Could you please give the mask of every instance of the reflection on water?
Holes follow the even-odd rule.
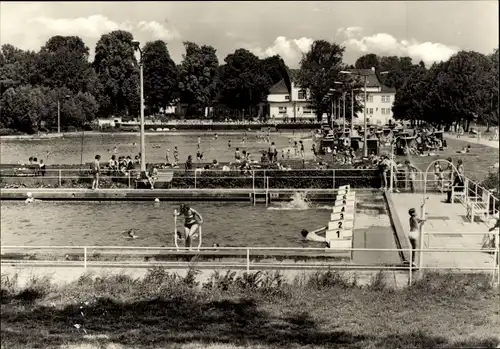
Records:
[[[269,149],[269,144],[258,139],[255,133],[249,133],[247,142],[243,141],[243,134],[220,134],[216,140],[213,131],[202,134],[184,135],[168,135],[164,134],[152,135],[146,135],[146,153],[148,162],[165,162],[167,148],[171,150],[170,154],[172,158],[174,147],[178,146],[180,159],[183,163],[189,154],[196,158],[198,138],[199,135],[205,162],[211,162],[214,158],[221,162],[226,162],[234,160],[234,152],[236,147],[251,153],[251,160],[260,160],[260,151]],[[1,163],[7,163],[28,162],[29,157],[35,156],[39,159],[43,159],[46,164],[79,164],[81,158],[82,140],[81,136],[66,136],[65,138],[36,140],[32,139],[12,140],[2,139],[0,145]],[[83,139],[83,159],[84,163],[93,161],[95,155],[100,154],[103,161],[107,161],[113,154],[120,155],[135,155],[140,152],[139,133],[123,134],[111,134],[86,134]],[[279,150],[290,147],[289,137],[298,142],[305,133],[296,133],[296,135],[272,133],[271,138]],[[312,140],[304,140],[306,157],[311,157],[310,151]],[[227,145],[230,139],[232,148]]]

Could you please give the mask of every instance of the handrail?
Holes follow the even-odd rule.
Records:
[[[381,249],[369,248],[346,248],[336,249],[314,248],[274,247],[198,247],[192,254],[200,254],[200,251],[223,251],[240,250],[246,252],[245,263],[208,263],[213,267],[232,267],[245,267],[248,273],[252,267],[258,268],[263,267],[277,268],[281,267],[319,269],[325,267],[332,269],[346,269],[389,270],[408,270],[408,283],[412,284],[414,270],[412,256],[412,249],[408,248],[404,249],[400,248]],[[410,258],[408,266],[403,265],[399,266],[392,265],[388,266],[379,265],[365,266],[353,264],[322,264],[292,263],[267,263],[253,262],[251,259],[251,251],[259,251],[257,250],[266,251],[321,251],[325,253],[338,251],[397,252],[404,251],[408,252]],[[473,270],[492,271],[491,283],[500,285],[500,265],[498,262],[500,251],[498,243],[495,249],[444,248],[420,249],[415,249],[414,252],[462,252],[466,253],[475,252],[493,252],[493,266],[484,267],[430,266],[422,266],[418,269],[429,270]],[[167,247],[142,247],[120,246],[6,246],[1,246],[1,250],[10,249],[29,249],[33,250],[40,249],[57,249],[61,250],[68,249],[83,249],[83,267],[85,271],[89,267],[88,258],[88,250],[92,249],[94,254],[96,249],[127,250],[160,250],[181,253],[190,251],[185,248]],[[166,262],[133,262],[129,266],[151,266],[155,265],[166,266],[171,265],[177,267],[187,266],[192,267],[192,262],[181,263],[177,262],[170,263]],[[20,264],[34,264],[42,265],[43,263],[67,265],[75,265],[74,261],[24,261]],[[114,262],[91,262],[90,266],[94,265],[107,266],[113,265]],[[118,264],[123,268],[128,264],[122,262]],[[6,262],[2,261],[0,262],[12,264],[16,262],[11,260]]]
[[[333,249],[329,248],[291,247],[248,246],[240,247],[211,247],[207,246],[198,248],[196,249],[201,251],[230,250],[249,250],[253,251],[257,250],[276,251],[323,251],[321,252],[330,251],[356,251],[379,252],[397,252],[411,250],[413,249],[393,248],[345,248]],[[90,249],[102,249],[131,250],[178,250],[187,249],[187,248],[171,246],[95,246],[91,245],[85,246],[44,246],[6,245],[1,245],[0,249],[27,249],[31,250],[38,249],[57,249],[61,250],[66,249],[81,249],[85,248]],[[438,248],[438,251],[433,249],[432,252],[492,252],[499,249],[487,249],[455,248]],[[415,249],[415,251],[425,251],[428,249]]]

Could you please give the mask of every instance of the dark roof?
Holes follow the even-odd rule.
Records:
[[[281,79],[281,80],[270,88],[269,93],[270,94],[288,94],[290,93],[286,83],[285,80],[286,79]]]
[[[375,87],[376,88],[380,88],[381,92],[385,92],[389,93],[392,92],[396,92],[396,90],[383,84],[379,79],[375,72],[373,70],[369,69],[348,69],[348,71],[350,71],[354,73],[353,75],[358,74],[362,76],[367,76],[367,87],[371,88]]]

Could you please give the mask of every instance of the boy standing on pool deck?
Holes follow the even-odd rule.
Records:
[[[425,220],[418,218],[416,214],[416,210],[412,207],[409,211],[410,218],[409,219],[410,230],[409,235],[409,240],[412,247],[412,266],[415,267],[417,266],[415,262],[415,249],[416,251],[418,245],[418,241],[420,234],[421,227],[425,221]]]

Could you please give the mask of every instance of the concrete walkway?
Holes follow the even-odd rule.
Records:
[[[488,233],[488,229],[495,224],[495,220],[492,216],[489,222],[481,222],[476,219],[476,223],[470,223],[466,216],[466,208],[462,203],[448,204],[443,202],[446,197],[442,194],[427,194],[428,199],[425,208],[427,221],[424,226],[424,248],[435,249],[451,248],[456,249],[470,249],[481,250],[483,245],[483,240]],[[430,268],[443,267],[462,269],[472,268],[477,269],[494,269],[494,255],[484,252],[468,252],[464,251],[440,252],[423,252],[423,265]],[[409,232],[409,216],[407,211],[411,208],[415,208],[419,217],[423,198],[422,194],[395,193],[391,196],[407,237]]]
[[[89,267],[85,269],[82,267],[56,267],[34,266],[13,266],[6,263],[2,263],[1,270],[1,275],[17,276],[18,286],[22,287],[26,285],[34,278],[40,279],[47,276],[54,284],[62,285],[76,280],[85,273],[93,274],[94,276],[116,274],[125,274],[135,278],[143,278],[146,274],[148,269],[144,268],[119,268]],[[385,280],[390,287],[397,288],[405,287],[408,283],[408,271],[386,271],[385,276]],[[353,271],[339,271],[349,277],[356,277],[357,281],[359,285],[366,285],[370,284],[378,272],[378,270],[357,270]],[[304,278],[318,270],[313,269],[311,270],[281,270],[279,271],[287,281],[291,282],[296,278]],[[222,268],[218,269],[212,268],[210,269],[200,269],[196,279],[202,283],[206,283],[211,277],[216,269],[223,274],[231,268]],[[185,276],[188,271],[187,267],[180,269],[168,269],[168,273],[175,273],[181,276]],[[240,270],[230,269],[240,275],[246,271]],[[251,269],[251,274],[259,270],[257,269]],[[267,273],[274,273],[277,271],[267,271]]]
[[[444,133],[444,138],[451,139],[465,141],[470,143],[479,144],[487,146],[498,149],[500,148],[500,141],[496,141],[490,140],[491,134],[483,135],[482,134],[481,139],[473,138],[467,135],[464,135],[459,138],[456,137],[456,135],[452,135]]]

